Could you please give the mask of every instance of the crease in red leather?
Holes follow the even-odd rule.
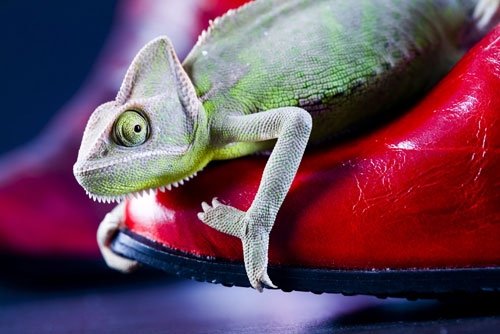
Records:
[[[488,267],[500,265],[500,129],[499,125],[500,105],[500,28],[497,27],[465,56],[455,67],[419,104],[399,118],[371,133],[337,146],[324,146],[307,152],[281,209],[271,233],[269,255],[270,263],[305,266],[351,269]],[[169,247],[198,255],[242,261],[242,248],[238,239],[214,230],[200,222],[195,215],[201,210],[200,201],[209,201],[216,196],[223,202],[244,210],[249,207],[256,193],[267,157],[248,157],[240,159],[212,164],[186,185],[167,193],[128,201],[126,226],[133,231]]]

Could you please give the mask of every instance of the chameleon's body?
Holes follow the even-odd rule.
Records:
[[[240,238],[243,243],[245,263],[250,282],[259,289],[262,283],[273,286],[267,274],[268,235],[296,172],[308,140],[318,141],[350,128],[364,120],[412,99],[436,82],[459,58],[463,51],[461,40],[472,27],[472,17],[477,0],[374,0],[370,1],[326,0],[259,0],[214,21],[181,66],[167,38],[159,38],[146,45],[132,63],[116,99],[99,107],[89,121],[74,170],[78,180],[92,197],[106,201],[124,199],[125,195],[142,190],[178,186],[214,159],[228,159],[273,148],[255,199],[247,213],[213,200],[213,207],[202,202],[203,211],[198,217],[212,227]],[[123,224],[124,207],[120,204],[102,223],[97,237],[107,263],[126,272],[136,263],[112,253],[108,246],[111,234]],[[497,7],[485,8],[499,1],[481,0],[483,7],[478,16],[487,22]]]
[[[372,1],[293,0],[289,1],[261,1],[251,5],[239,14],[226,17],[193,49],[183,64],[194,85],[207,113],[215,113],[217,118],[228,114],[249,114],[282,107],[295,106],[310,111],[313,119],[312,140],[331,135],[345,129],[370,114],[377,114],[403,99],[407,99],[431,86],[457,61],[464,51],[459,44],[459,37],[472,13],[474,1],[438,1],[434,0],[404,1],[392,0]],[[228,157],[233,158],[235,153],[231,152]]]

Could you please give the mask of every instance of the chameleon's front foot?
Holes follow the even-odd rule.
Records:
[[[270,279],[267,272],[268,258],[269,232],[256,224],[249,224],[247,228],[246,234],[242,239],[244,258],[246,272],[252,286],[259,291],[262,292],[262,283],[271,288],[277,288]]]
[[[214,199],[211,206],[204,202],[202,204],[203,212],[198,213],[198,218],[208,225],[220,231],[237,237],[241,239],[243,246],[245,268],[251,285],[261,293],[263,289],[262,284],[272,288],[277,288],[272,282],[267,273],[269,236],[269,231],[263,227],[261,222],[255,221],[248,217],[247,213],[230,206],[225,205]]]
[[[97,240],[99,248],[106,263],[109,267],[124,273],[132,272],[140,266],[138,262],[121,256],[113,252],[109,246],[113,238],[122,226],[125,218],[125,202],[122,202],[106,215],[104,219],[99,226],[97,233]]]

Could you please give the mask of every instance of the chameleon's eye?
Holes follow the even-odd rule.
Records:
[[[147,120],[140,112],[129,110],[124,112],[119,116],[114,125],[114,137],[118,144],[129,147],[137,146],[143,144],[147,140],[149,133],[149,125]]]

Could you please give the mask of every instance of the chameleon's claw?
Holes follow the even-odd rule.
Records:
[[[263,287],[260,281],[253,281],[255,282],[250,282],[253,288],[257,290],[258,292],[262,293],[263,291]]]
[[[222,205],[222,203],[218,201],[217,197],[214,197],[212,200],[212,206],[215,208],[221,205]]]
[[[274,284],[273,283],[269,277],[267,271],[266,271],[263,276],[262,280],[262,284],[263,283],[270,288],[277,289],[278,287]]]
[[[200,203],[204,212],[197,213],[198,218],[206,224],[222,232],[242,238],[240,221],[246,213],[233,207],[222,204],[216,199],[214,199],[211,206],[205,202]]]
[[[260,280],[256,280],[250,281],[252,287],[261,293],[262,293],[264,289],[264,285],[269,288],[275,289],[279,288],[277,286],[273,284],[268,275],[267,272],[266,272]]]
[[[202,202],[201,205],[203,209],[204,212],[206,212],[211,209],[213,208],[208,204],[206,202]]]
[[[255,279],[250,281],[251,286],[258,291],[262,293],[263,291],[264,285],[269,288],[275,289],[279,288],[277,286],[273,284],[266,271],[260,279]]]

